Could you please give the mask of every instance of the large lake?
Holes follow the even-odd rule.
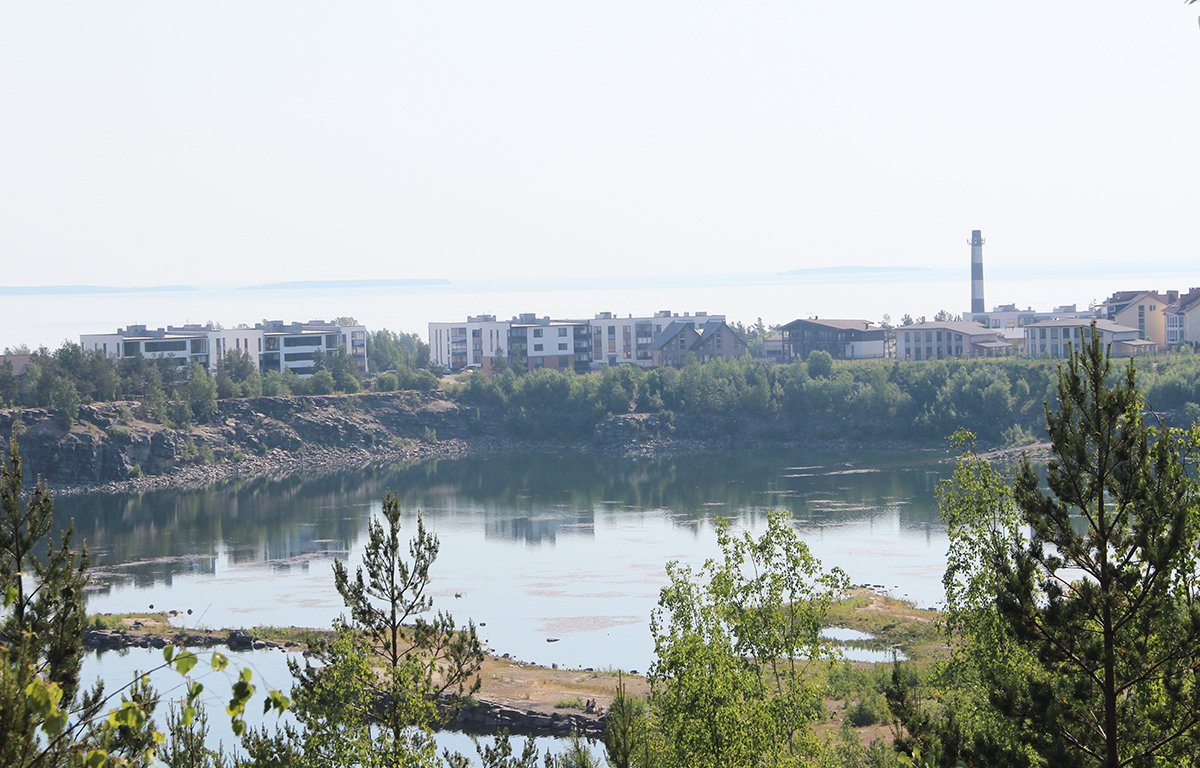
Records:
[[[874,584],[926,606],[942,599],[941,577],[947,542],[936,508],[935,489],[952,468],[944,452],[864,453],[741,452],[658,458],[621,458],[574,454],[489,455],[320,476],[238,482],[197,491],[63,497],[56,502],[56,518],[75,520],[77,535],[88,541],[96,571],[109,585],[89,595],[89,611],[179,610],[181,625],[215,628],[264,625],[328,627],[343,609],[331,579],[334,558],[360,563],[368,523],[389,488],[399,495],[409,536],[419,515],[441,541],[441,553],[432,571],[435,608],[451,611],[459,622],[474,618],[488,647],[526,661],[646,670],[654,653],[647,623],[671,559],[696,564],[716,554],[714,519],[723,516],[739,529],[761,531],[771,510],[789,510],[803,539],[827,567],[840,566],[855,583]]]

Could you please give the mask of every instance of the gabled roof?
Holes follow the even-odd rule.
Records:
[[[1188,293],[1181,296],[1179,300],[1171,306],[1171,311],[1187,313],[1200,305],[1200,288],[1191,288]]]
[[[1142,291],[1123,291],[1114,293],[1110,298],[1102,303],[1106,306],[1127,306],[1142,297],[1148,297],[1158,301],[1165,305],[1170,304],[1168,298],[1156,291],[1146,290]]]
[[[929,322],[898,326],[894,329],[898,332],[911,331],[927,331],[945,330],[955,333],[967,335],[999,335],[999,329],[991,329],[979,323],[966,321],[931,321]]]
[[[0,366],[7,362],[11,363],[13,375],[19,377],[25,374],[32,355],[28,354],[14,354],[10,355],[0,355]]]
[[[667,325],[660,334],[652,343],[650,349],[653,350],[661,349],[666,343],[687,330],[691,330],[695,333],[693,323],[676,320]]]
[[[782,331],[797,330],[805,323],[819,325],[838,330],[865,330],[874,323],[870,321],[859,319],[824,319],[813,318],[809,319],[798,319],[781,327]]]
[[[1138,333],[1138,329],[1118,324],[1114,321],[1102,319],[1078,318],[1060,318],[1056,319],[1039,321],[1025,326],[1026,330],[1031,329],[1055,327],[1089,327],[1091,323],[1095,322],[1097,329],[1103,332],[1114,333],[1130,332]]]
[[[732,334],[745,346],[745,339],[739,334],[723,320],[710,320],[704,324],[700,332],[699,338],[692,343],[692,348],[696,348],[720,331],[722,327],[727,327]]]

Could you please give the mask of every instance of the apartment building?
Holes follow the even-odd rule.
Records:
[[[482,369],[490,373],[498,355],[507,361],[509,331],[513,321],[498,321],[495,315],[468,316],[465,322],[429,322],[428,327],[430,354],[431,360],[452,371],[474,368]]]
[[[491,373],[498,358],[520,370],[534,370],[538,368],[567,369],[585,372],[593,365],[620,365],[626,363],[647,367],[655,366],[652,346],[664,329],[677,319],[698,328],[711,321],[724,322],[726,316],[704,312],[678,314],[664,309],[649,316],[619,316],[611,312],[597,313],[592,320],[555,319],[530,313],[520,314],[507,321],[498,321],[494,315],[469,316],[465,322],[431,322],[428,326],[431,359],[453,371],[475,368]],[[734,345],[735,341],[728,336],[732,329],[720,333],[723,354],[727,353],[726,344]],[[736,343],[745,348],[744,341],[739,338]]]
[[[652,362],[654,366],[677,366],[685,363],[689,355],[694,355],[698,362],[704,363],[719,359],[730,360],[746,355],[748,350],[745,340],[723,320],[709,319],[698,326],[698,317],[676,318],[664,328],[651,344]]]
[[[896,358],[903,360],[968,359],[1012,354],[1017,347],[1007,340],[998,330],[986,328],[976,322],[939,322],[935,321],[901,326],[896,329]]]
[[[1019,310],[1015,304],[996,305],[991,312],[974,313],[969,316],[970,320],[976,322],[993,331],[997,331],[1011,342],[1023,343],[1025,338],[1024,328],[1028,325],[1048,320],[1090,318],[1094,316],[1094,310],[1087,308],[1081,310],[1074,304],[1055,307],[1050,312],[1034,311],[1030,306],[1025,310]]]
[[[220,359],[230,352],[243,352],[257,363],[261,372],[290,370],[305,378],[315,373],[313,361],[317,350],[329,354],[341,351],[349,355],[360,371],[367,373],[366,328],[360,325],[346,326],[318,320],[305,323],[287,323],[272,321],[234,328],[218,328],[210,324],[189,324],[152,329],[144,325],[131,325],[112,334],[81,334],[80,343],[85,350],[97,350],[110,357],[121,358],[141,356],[182,367],[200,364],[213,374]]]
[[[813,318],[796,320],[781,327],[785,338],[784,353],[785,360],[806,360],[811,353],[819,350],[828,353],[835,359],[859,359],[882,358],[886,353],[886,341],[884,328],[872,328],[873,322],[859,319],[827,319]]]
[[[592,359],[596,364],[617,365],[628,363],[648,368],[655,366],[654,344],[667,327],[674,321],[690,322],[694,328],[710,321],[723,321],[727,318],[722,314],[711,314],[702,311],[677,313],[667,310],[655,311],[651,316],[629,316],[622,318],[610,312],[597,313],[591,321]]]
[[[1060,319],[1039,322],[1026,327],[1025,355],[1030,358],[1060,359],[1069,357],[1072,348],[1078,349],[1091,339],[1091,328],[1094,321],[1102,345],[1109,348],[1113,357],[1124,357],[1151,352],[1157,347],[1153,340],[1142,338],[1139,329],[1122,325],[1108,320]]]
[[[1164,310],[1164,321],[1167,346],[1173,346],[1183,342],[1193,342],[1200,341],[1200,288],[1191,288],[1188,293],[1181,296]]]
[[[523,314],[515,317],[508,330],[508,364],[516,370],[531,371],[546,368],[554,370],[572,370],[578,373],[587,373],[591,364],[590,326],[587,320],[552,320],[548,317],[539,318],[532,314]]]
[[[1169,306],[1179,301],[1179,291],[1169,290],[1164,294],[1154,291],[1126,291],[1114,293],[1099,306],[1099,317],[1128,328],[1136,328],[1141,339],[1154,341],[1157,348],[1164,349],[1168,344],[1165,314]]]

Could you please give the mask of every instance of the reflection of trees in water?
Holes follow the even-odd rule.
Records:
[[[728,516],[754,521],[770,510],[787,509],[802,520],[822,521],[860,519],[898,506],[902,525],[924,524],[937,519],[933,490],[947,469],[923,454],[914,463],[914,455],[792,454],[777,452],[739,452],[735,453],[634,459],[578,454],[527,454],[481,456],[438,462],[398,471],[392,484],[406,509],[422,508],[429,516],[554,517],[570,520],[583,511],[605,518],[632,511],[663,510],[681,524]],[[805,466],[802,472],[787,468]]]
[[[216,557],[223,548],[232,563],[275,561],[281,566],[305,563],[308,556],[348,551],[355,543],[370,508],[369,490],[350,476],[332,475],[315,478],[262,479],[230,483],[194,491],[163,491],[132,495],[103,495],[64,497],[56,501],[56,520],[62,525],[74,517],[77,536],[86,539],[99,569],[121,567],[120,572],[129,574],[140,587],[159,581],[169,584],[174,575],[214,572]]]
[[[776,451],[724,453],[652,458],[626,458],[573,453],[500,454],[308,476],[239,480],[200,490],[64,497],[56,502],[56,519],[63,525],[74,517],[78,537],[87,539],[100,569],[133,563],[124,569],[141,585],[192,573],[212,573],[221,550],[236,564],[267,562],[278,568],[305,567],[310,559],[344,553],[354,548],[367,517],[388,488],[397,492],[406,516],[420,511],[429,519],[483,522],[486,538],[554,543],[560,535],[593,536],[595,521],[636,514],[668,515],[675,525],[691,527],[720,515],[752,524],[765,519],[766,512],[784,508],[813,525],[859,520],[899,510],[901,526],[926,528],[937,520],[933,489],[949,468],[928,454],[800,454]]]

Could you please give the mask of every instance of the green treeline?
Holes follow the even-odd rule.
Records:
[[[347,354],[315,352],[313,365],[317,372],[306,380],[289,370],[261,372],[247,353],[234,349],[219,360],[212,376],[201,365],[183,366],[173,358],[109,357],[98,351],[87,351],[67,340],[57,349],[9,350],[5,352],[31,354],[24,376],[18,379],[10,362],[0,363],[0,407],[48,407],[57,409],[65,425],[71,425],[80,404],[133,400],[142,402],[140,417],[166,424],[183,425],[214,413],[217,399],[266,396],[353,394],[373,386],[376,390],[435,389],[439,385],[436,376],[422,369],[429,364],[428,346],[415,334],[403,334],[384,329],[367,334],[368,369],[383,372],[370,378],[361,373]]]
[[[586,374],[544,369],[522,374],[510,368],[492,377],[478,371],[464,373],[448,388],[455,400],[478,409],[481,426],[497,426],[517,438],[576,439],[589,436],[598,422],[610,414],[658,414],[668,426],[676,417],[743,416],[772,422],[764,436],[785,440],[816,424],[834,425],[837,434],[855,438],[940,440],[960,428],[969,429],[987,443],[1024,444],[1043,436],[1044,403],[1054,403],[1058,361],[1011,358],[929,361],[870,361],[838,363],[822,353],[814,353],[808,361],[782,365],[747,358],[648,370],[626,364]],[[261,373],[245,353],[231,351],[220,361],[212,377],[198,365],[191,371],[169,359],[109,358],[68,341],[54,351],[43,348],[33,352],[22,384],[7,363],[0,365],[0,406],[53,407],[69,425],[80,404],[119,400],[140,400],[142,418],[178,425],[204,420],[216,410],[216,400],[231,398],[435,389],[441,385],[430,363],[428,346],[416,335],[382,330],[367,334],[368,376],[361,373],[346,354],[315,355],[316,374],[306,380],[289,371]],[[1137,383],[1152,407],[1190,425],[1200,417],[1200,357],[1186,351],[1136,360]]]
[[[519,375],[510,370],[494,378],[477,372],[461,376],[454,393],[459,400],[491,415],[517,436],[547,438],[586,435],[598,420],[610,414],[641,413],[672,416],[739,415],[779,418],[778,429],[792,431],[815,419],[835,420],[852,435],[940,440],[960,428],[968,428],[985,441],[1020,445],[1043,434],[1044,402],[1055,403],[1058,362],[1012,358],[930,361],[873,361],[838,364],[814,354],[810,361],[782,365],[747,359],[646,370],[627,365],[585,375],[546,370]],[[1184,354],[1138,360],[1138,384],[1156,410],[1176,412],[1191,423],[1200,413],[1200,356]]]

